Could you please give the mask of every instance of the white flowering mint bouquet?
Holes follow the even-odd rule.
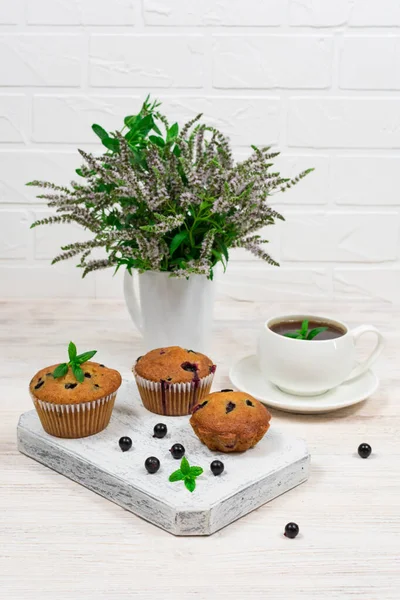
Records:
[[[226,269],[230,248],[242,247],[271,265],[278,265],[265,251],[262,238],[257,231],[283,217],[268,205],[269,197],[278,192],[284,192],[296,184],[313,169],[307,169],[293,179],[286,179],[272,169],[271,160],[280,153],[252,146],[252,155],[240,162],[234,162],[229,140],[217,129],[200,122],[200,114],[180,128],[177,123],[171,125],[159,109],[160,104],[147,98],[137,115],[125,117],[123,130],[109,133],[96,123],[92,127],[106,149],[103,154],[95,155],[79,150],[84,162],[76,172],[81,178],[66,187],[43,181],[33,181],[27,184],[45,189],[38,198],[46,199],[48,206],[55,209],[55,215],[35,222],[31,226],[75,222],[92,233],[91,240],[66,245],[52,263],[80,256],[78,266],[83,269],[83,276],[94,270],[125,265],[128,270],[169,272],[171,276],[188,278],[192,274],[200,274],[212,279],[214,266],[220,261]],[[91,258],[92,250],[105,249],[105,258]]]

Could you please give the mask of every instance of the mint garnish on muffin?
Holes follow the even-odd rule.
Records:
[[[58,365],[52,374],[54,378],[59,378],[65,376],[67,373],[70,366],[77,381],[81,383],[84,381],[84,373],[80,365],[91,359],[97,352],[96,350],[88,351],[78,355],[76,345],[72,342],[70,342],[68,348],[69,362]]]
[[[203,469],[198,466],[191,466],[186,458],[187,457],[183,457],[181,463],[180,468],[172,473],[169,478],[169,481],[172,482],[183,480],[186,487],[190,492],[193,492],[196,486],[196,478],[203,473]]]

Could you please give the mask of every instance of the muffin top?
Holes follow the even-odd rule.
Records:
[[[96,400],[115,392],[121,385],[121,376],[118,371],[105,367],[105,365],[89,361],[80,364],[84,375],[84,379],[82,383],[77,380],[73,373],[70,365],[67,372],[64,376],[54,378],[53,373],[59,364],[52,365],[41,370],[32,378],[29,387],[31,393],[40,400],[56,404],[77,404]]]
[[[158,382],[162,380],[171,383],[184,383],[193,381],[195,379],[200,379],[214,373],[216,368],[211,359],[203,354],[191,350],[187,350],[177,346],[171,346],[150,351],[145,355],[138,358],[133,368],[133,372],[146,379],[151,381]]]
[[[226,391],[222,390],[221,392],[214,392],[208,395],[201,403],[194,407],[190,422],[193,425],[201,427],[201,429],[217,435],[234,434],[239,434],[245,438],[248,434],[249,438],[254,435],[254,431],[259,428],[268,428],[271,415],[265,406],[248,394],[243,392],[230,390]]]

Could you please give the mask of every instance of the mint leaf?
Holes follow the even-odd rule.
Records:
[[[301,335],[304,338],[302,339],[306,338],[307,333],[308,329],[308,324],[309,324],[308,320],[304,320],[302,323],[300,331]]]
[[[183,242],[188,236],[188,231],[184,230],[176,234],[171,241],[169,251],[170,249],[170,255],[172,256],[177,249]]]
[[[302,339],[300,332],[287,332],[284,334],[284,338],[285,337],[296,339]]]
[[[181,462],[180,469],[172,473],[169,478],[169,481],[172,482],[183,480],[186,487],[192,493],[196,487],[196,478],[203,473],[203,468],[196,466],[191,467],[186,457],[183,457]]]
[[[151,135],[150,137],[149,135],[149,140],[154,144],[161,148],[164,148],[165,144],[165,142],[163,138],[158,136],[155,136]]]
[[[133,127],[138,117],[136,115],[132,115],[124,118],[124,125],[130,129]]]
[[[184,479],[184,476],[181,470],[179,469],[178,469],[169,476],[169,481],[172,482],[179,481]]]
[[[71,368],[72,368],[73,373],[77,381],[81,383],[84,381],[84,373],[80,366],[76,364],[72,364]]]
[[[200,467],[196,466],[192,466],[191,468],[190,466],[189,475],[191,477],[197,477],[203,473],[203,469]]]
[[[174,140],[177,136],[179,131],[179,127],[177,123],[174,123],[169,129],[167,133],[167,142],[170,142]]]
[[[92,127],[93,132],[99,137],[102,142],[107,138],[109,137],[109,135],[101,126],[97,124],[93,124]]]
[[[161,131],[155,123],[153,121],[153,129],[158,135],[162,136],[162,132]]]
[[[177,157],[179,157],[181,155],[181,151],[180,147],[176,144],[175,143],[172,153],[173,151],[173,154]]]
[[[190,470],[190,466],[188,461],[186,457],[184,456],[181,461],[180,469],[183,475],[185,476],[189,474]]]
[[[307,340],[312,340],[317,335],[322,332],[327,330],[329,328],[327,327],[320,327],[313,329],[308,333]]]
[[[69,344],[68,349],[68,353],[70,361],[74,361],[77,355],[77,349],[75,344],[71,341]]]
[[[81,364],[91,359],[97,352],[96,350],[91,350],[93,351],[89,351],[76,356],[75,361],[76,363]]]
[[[112,151],[113,152],[118,152],[120,147],[119,139],[108,137],[107,138],[103,140],[103,144],[107,149]]]
[[[186,476],[184,480],[184,483],[187,489],[191,492],[195,491],[196,485],[195,479],[190,476]]]
[[[227,246],[221,241],[217,241],[217,243],[223,254],[227,262],[229,260],[229,256]]]
[[[68,371],[68,365],[65,363],[61,363],[63,364],[59,364],[55,369],[52,374],[54,378],[58,378],[62,377],[66,375]]]

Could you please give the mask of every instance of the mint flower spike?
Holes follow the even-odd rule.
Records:
[[[78,355],[76,345],[71,341],[68,346],[69,363],[62,363],[56,367],[52,374],[54,378],[60,378],[65,376],[68,372],[69,367],[70,367],[77,381],[81,384],[84,380],[84,373],[80,365],[86,362],[92,358],[97,352],[96,350],[88,351]]]
[[[196,485],[196,478],[203,473],[203,469],[198,466],[190,466],[190,465],[186,457],[183,457],[181,463],[180,468],[172,473],[169,478],[169,482],[183,481],[186,488],[191,492],[195,491]]]

